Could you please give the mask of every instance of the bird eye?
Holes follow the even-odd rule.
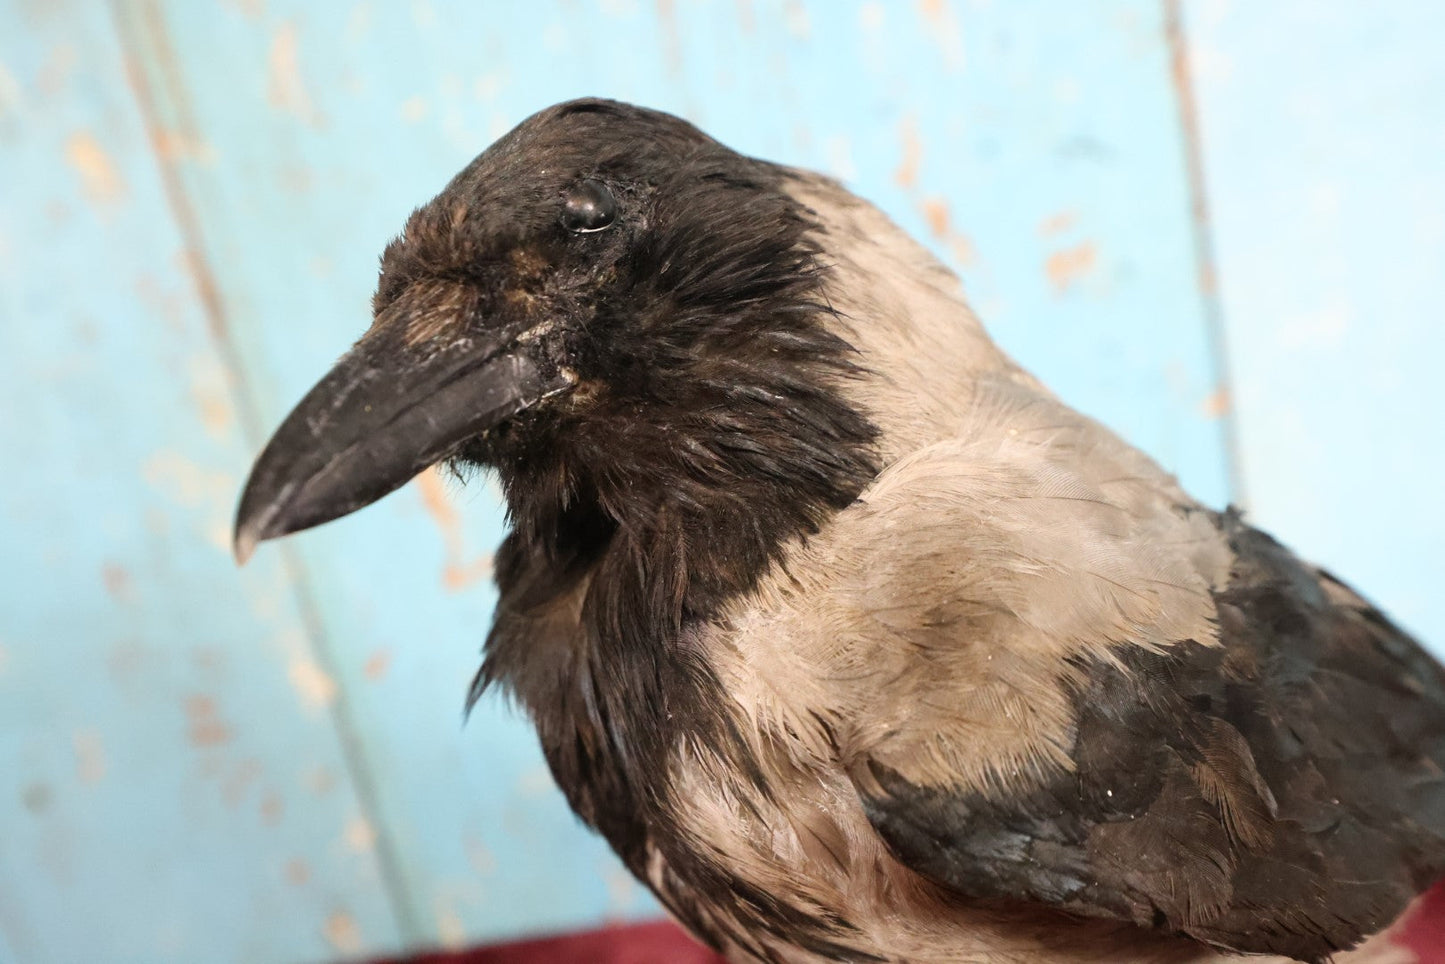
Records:
[[[587,179],[574,186],[568,193],[560,220],[563,227],[574,233],[588,233],[602,230],[611,225],[617,216],[617,202],[607,186],[596,179]]]

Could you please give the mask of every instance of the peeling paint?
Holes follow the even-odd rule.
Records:
[[[274,32],[269,55],[268,96],[269,103],[278,110],[289,113],[308,124],[319,125],[321,119],[307,89],[300,69],[298,32],[294,22],[289,21],[280,25]]]
[[[327,708],[336,699],[337,689],[335,681],[312,659],[304,657],[291,659],[288,671],[288,677],[293,687],[308,708],[315,710]]]
[[[324,766],[319,766],[310,770],[307,774],[305,780],[308,789],[313,793],[319,796],[326,795],[337,787],[337,778],[334,772]]]
[[[269,826],[275,826],[280,823],[284,814],[285,806],[283,798],[275,792],[269,792],[262,798],[260,806],[260,814],[264,823]]]
[[[264,0],[227,0],[228,4],[234,7],[249,20],[257,20],[261,18],[266,10]]]
[[[1204,400],[1201,406],[1202,413],[1209,418],[1222,418],[1228,413],[1231,403],[1230,394],[1226,386],[1220,386],[1208,395]]]
[[[72,745],[76,760],[76,774],[82,784],[97,784],[105,777],[107,769],[106,756],[99,731],[92,729],[76,730],[72,735]]]
[[[292,858],[286,864],[284,874],[286,881],[295,886],[302,886],[308,883],[312,876],[312,871],[308,862],[301,858]]]
[[[412,16],[414,24],[420,29],[429,29],[435,27],[438,22],[438,17],[435,9],[429,0],[412,0]]]
[[[951,216],[947,200],[939,197],[932,197],[921,202],[920,209],[933,236],[940,240],[948,239]]]
[[[71,135],[66,143],[65,153],[68,164],[80,176],[85,194],[94,202],[101,205],[111,205],[122,199],[126,193],[126,186],[112,159],[90,132],[80,131]]]
[[[343,839],[348,849],[353,852],[360,853],[369,852],[375,848],[377,834],[373,826],[364,816],[357,816],[352,818],[347,824],[344,830]]]
[[[1098,256],[1096,245],[1089,240],[1076,245],[1050,254],[1045,261],[1045,272],[1054,289],[1055,294],[1063,294],[1094,270],[1097,264]]]
[[[216,157],[214,148],[198,135],[186,131],[167,129],[153,130],[154,147],[166,161],[195,161],[207,164],[215,163]]]
[[[35,85],[40,94],[48,99],[63,94],[79,61],[78,54],[74,46],[67,44],[57,44],[49,50],[46,60],[37,73]]]
[[[544,765],[540,765],[529,768],[520,775],[516,785],[516,791],[519,796],[530,798],[535,798],[551,794],[555,789],[556,785],[548,768]]]
[[[345,911],[337,911],[329,915],[323,929],[324,937],[334,949],[345,954],[355,954],[361,951],[364,947],[361,931],[354,917]]]
[[[184,506],[196,507],[208,504],[220,508],[227,517],[237,482],[229,472],[207,470],[179,452],[164,450],[154,454],[143,466],[143,475],[148,482]]]
[[[449,591],[458,591],[490,575],[492,571],[492,558],[490,554],[480,556],[470,561],[465,561],[465,549],[460,515],[450,501],[439,470],[432,466],[419,475],[416,481],[425,509],[440,531],[444,542],[446,560],[443,569],[442,584]]]
[[[624,913],[635,904],[641,890],[640,886],[632,874],[622,867],[611,867],[605,875],[604,880],[608,897],[608,904],[614,913]]]
[[[343,41],[348,44],[355,44],[362,40],[371,30],[373,19],[373,5],[369,2],[361,2],[353,6],[348,15],[343,34]]]
[[[34,782],[25,787],[21,796],[22,804],[28,812],[37,816],[48,811],[53,802],[53,791],[47,783],[41,782]]]
[[[228,743],[234,738],[231,727],[220,718],[215,700],[208,695],[191,695],[184,700],[184,709],[188,724],[188,739],[192,746],[204,748],[214,747]]]
[[[920,0],[919,7],[920,13],[927,22],[926,34],[938,43],[942,54],[945,67],[952,72],[960,70],[966,65],[962,37],[962,27],[950,4],[945,0]]]
[[[19,115],[23,109],[23,98],[20,86],[4,63],[0,61],[0,119],[4,119],[8,115]]]
[[[443,948],[454,951],[464,948],[469,941],[465,925],[449,898],[440,894],[436,899],[434,914],[439,942]]]
[[[497,859],[483,841],[474,836],[468,835],[464,842],[464,850],[467,856],[468,862],[479,875],[488,876],[496,872],[498,865]]]
[[[756,21],[751,0],[735,0],[735,7],[741,32],[750,36],[756,29]]]
[[[107,594],[112,598],[121,602],[129,602],[133,600],[133,585],[131,575],[125,567],[115,563],[105,563],[101,569],[101,577]]]
[[[811,35],[811,22],[807,8],[797,0],[789,0],[785,6],[784,15],[784,26],[789,35],[797,40],[806,41]]]
[[[680,75],[682,66],[681,40],[678,27],[675,6],[673,0],[656,0],[656,13],[660,32],[663,36],[664,60],[668,73],[674,76]]]
[[[229,808],[237,808],[246,798],[250,790],[262,777],[264,773],[261,761],[254,757],[247,757],[232,767],[226,775],[221,784],[221,795],[223,803]]]
[[[1040,221],[1037,230],[1040,236],[1046,238],[1053,237],[1071,230],[1078,222],[1078,215],[1076,211],[1070,210],[1062,210]]]
[[[906,115],[900,125],[901,160],[894,176],[895,183],[906,190],[912,189],[916,184],[921,160],[922,149],[916,119],[911,115]]]
[[[384,649],[378,649],[369,656],[363,665],[363,673],[366,678],[373,681],[379,681],[387,674],[393,658],[390,650]]]
[[[935,197],[925,199],[919,203],[919,209],[933,236],[948,247],[951,256],[959,267],[966,267],[972,265],[976,259],[976,250],[971,240],[953,229],[950,209],[946,199]]]

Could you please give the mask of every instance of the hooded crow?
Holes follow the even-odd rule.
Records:
[[[495,559],[500,597],[470,701],[497,686],[533,719],[551,771],[575,810],[694,935],[738,962],[1199,962],[1252,953],[1319,963],[1386,926],[1445,869],[1445,676],[1422,648],[1337,578],[1300,560],[1238,515],[1204,508],[1149,458],[1059,400],[990,341],[950,272],[873,207],[823,176],[741,156],[676,117],[619,103],[582,99],[539,112],[494,144],[412,217],[384,254],[371,328],[286,418],[257,461],[241,499],[234,542],[243,560],[259,542],[334,519],[376,500],[434,463],[498,473],[512,525]]]

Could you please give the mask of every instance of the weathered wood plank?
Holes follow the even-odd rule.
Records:
[[[1152,2],[1023,7],[743,4],[360,5],[286,1],[229,7],[165,3],[142,53],[151,63],[175,59],[160,89],[194,125],[199,154],[178,163],[201,226],[207,255],[264,422],[271,424],[364,326],[376,254],[407,213],[492,138],[536,108],[582,93],[624,97],[687,113],[739,149],[834,171],[880,202],[964,268],[982,309],[1006,344],[1074,401],[1119,425],[1174,466],[1210,500],[1225,497],[1218,428],[1206,407],[1215,389],[1194,278],[1186,186],[1160,9]],[[526,728],[496,704],[484,705],[465,732],[457,729],[457,705],[492,603],[484,559],[502,531],[493,494],[459,494],[431,479],[357,518],[298,539],[344,690],[354,705],[387,834],[393,835],[419,937],[446,941],[550,928],[648,908],[597,843],[578,830],[548,782]]]
[[[1127,431],[1215,503],[1226,497],[1214,379],[1195,275],[1183,154],[1160,7],[1152,0],[1058,4],[704,3],[360,4],[290,0],[212,4],[118,2],[116,7],[160,131],[161,157],[204,256],[218,345],[238,359],[253,422],[268,428],[364,326],[377,253],[405,216],[487,142],[533,110],[565,97],[602,93],[683,112],[741,150],[832,171],[878,202],[962,269],[981,311],[1005,345],[1072,401]],[[303,576],[273,589],[314,603],[317,665],[332,667],[362,794],[375,799],[377,846],[394,857],[403,928],[391,936],[357,913],[367,940],[461,942],[654,911],[598,843],[580,830],[551,786],[526,725],[490,702],[462,730],[459,703],[493,604],[486,563],[503,525],[493,492],[458,492],[431,476],[353,519],[297,538]],[[161,419],[167,392],[184,391],[155,371],[118,386],[140,394],[135,417]],[[238,480],[243,462],[229,448],[215,463]],[[285,960],[279,937],[250,958]],[[335,840],[328,816],[317,816],[317,840]],[[275,745],[264,762],[285,764],[293,749]],[[55,908],[21,921],[53,925]],[[278,550],[268,546],[257,562],[275,567]],[[212,516],[227,507],[218,482]],[[328,675],[304,675],[324,692]]]
[[[1445,412],[1439,373],[1445,358],[1445,286],[1445,65],[1438,48],[1445,31],[1445,6],[1432,3],[1322,3],[1296,0],[1267,4],[1185,3],[1227,334],[1248,505],[1259,522],[1311,557],[1336,570],[1445,653],[1445,596],[1439,588],[1445,523],[1440,446]]]
[[[240,962],[312,960],[396,943],[396,931],[327,707],[329,695],[278,555],[238,577],[226,551],[227,521],[250,447],[239,435],[228,375],[186,273],[186,252],[169,212],[146,126],[132,97],[108,9],[96,4],[25,4],[0,2],[0,211],[0,533],[0,943],[0,959],[19,962]]]

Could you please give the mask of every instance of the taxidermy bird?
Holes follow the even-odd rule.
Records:
[[[496,686],[525,708],[569,803],[695,936],[739,962],[1196,962],[1252,953],[1319,963],[1385,927],[1445,870],[1445,679],[1439,666],[1365,599],[1230,512],[1203,507],[1149,458],[1063,403],[990,342],[953,275],[877,210],[825,177],[737,155],[679,118],[619,103],[585,99],[543,110],[500,139],[414,215],[384,253],[371,327],[282,424],[255,465],[238,510],[236,550],[353,512],[437,463],[498,473],[512,526],[495,559],[499,601],[471,699]]]

